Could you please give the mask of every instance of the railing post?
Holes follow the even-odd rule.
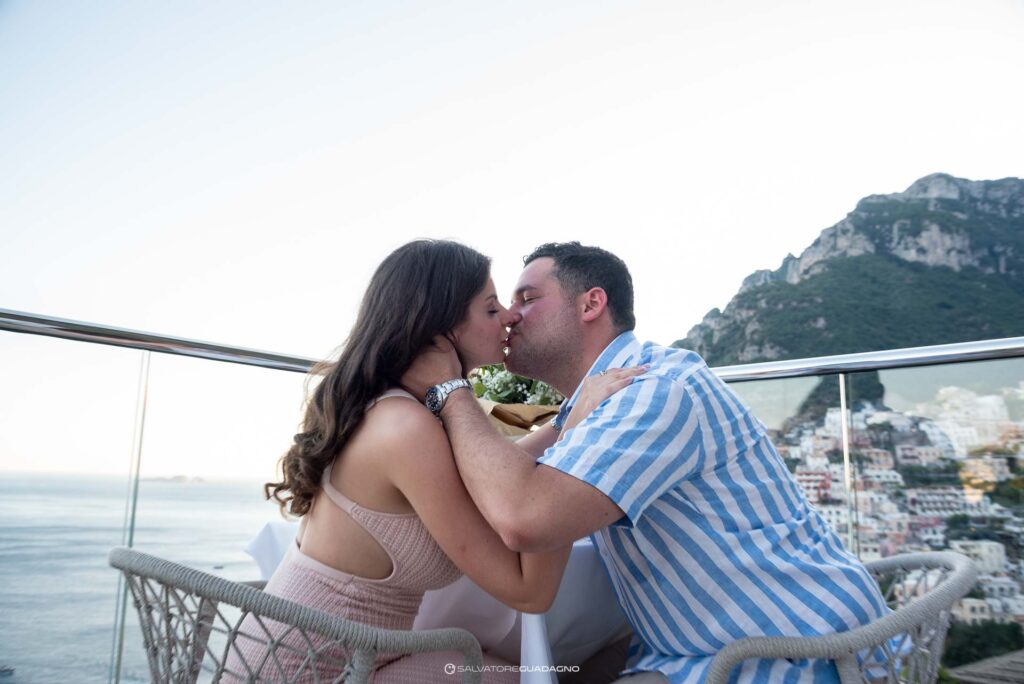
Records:
[[[855,549],[853,497],[854,499],[854,483],[852,477],[851,458],[849,446],[849,430],[848,411],[846,393],[846,374],[841,372],[838,376],[840,398],[842,447],[844,467],[844,477],[847,496],[848,526],[848,540],[847,547],[850,552],[859,556],[859,543]]]
[[[148,386],[151,352],[145,349],[141,355],[132,450],[129,469],[128,493],[126,497],[125,514],[123,525],[122,546],[133,547],[139,485],[143,439],[148,399]],[[123,651],[125,622],[128,588],[122,573],[118,573],[118,584],[112,647],[108,681],[114,684],[119,684]]]

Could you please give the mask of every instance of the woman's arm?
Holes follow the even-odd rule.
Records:
[[[588,416],[601,404],[615,393],[631,384],[634,378],[646,372],[651,367],[644,365],[609,369],[601,373],[589,376],[585,378],[580,388],[577,398],[562,427],[563,433],[576,426]]]
[[[649,366],[630,367],[610,369],[603,374],[594,375],[585,379],[575,402],[562,427],[563,432],[570,429],[587,417],[595,408],[617,391],[629,385],[635,377],[647,371]],[[549,422],[515,441],[516,446],[538,458],[560,438],[560,434]]]
[[[540,457],[548,447],[552,446],[557,441],[559,434],[549,422],[514,441],[516,445],[536,458]]]
[[[378,404],[366,425],[380,448],[381,464],[389,478],[408,500],[432,536],[453,562],[478,585],[504,603],[523,612],[539,613],[547,610],[556,595],[571,546],[540,553],[520,553],[509,550],[482,516],[466,490],[456,468],[447,437],[441,425],[427,409],[411,402],[395,401]]]

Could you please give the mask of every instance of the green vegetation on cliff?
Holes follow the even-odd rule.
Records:
[[[798,257],[788,256],[778,270],[754,272],[724,311],[713,310],[676,345],[700,352],[711,365],[727,365],[1024,335],[1024,181],[1013,178],[991,181],[972,181],[935,173],[915,182],[906,192],[866,197],[842,221],[827,229]]]
[[[796,358],[1024,335],[1024,286],[1017,282],[970,267],[957,272],[947,267],[930,267],[876,254],[862,255],[831,260],[828,269],[796,283],[772,282],[740,294],[732,302],[737,308],[756,311],[758,327],[748,333],[747,326],[739,322],[728,324],[704,352],[710,365],[740,364],[739,352],[744,346],[769,344],[783,351],[780,358]],[[676,344],[687,347],[687,339]]]

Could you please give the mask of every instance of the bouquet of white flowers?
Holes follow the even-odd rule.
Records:
[[[544,382],[515,375],[506,370],[502,364],[480,367],[470,375],[477,397],[505,404],[519,403],[533,405],[559,405],[563,399],[562,395]]]

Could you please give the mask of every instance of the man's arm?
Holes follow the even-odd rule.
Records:
[[[509,548],[520,551],[544,551],[566,545],[614,522],[623,516],[622,510],[603,493],[590,485],[560,471],[536,463],[536,456],[500,435],[491,425],[471,392],[457,390],[449,396],[441,413],[461,476],[475,503]]]

